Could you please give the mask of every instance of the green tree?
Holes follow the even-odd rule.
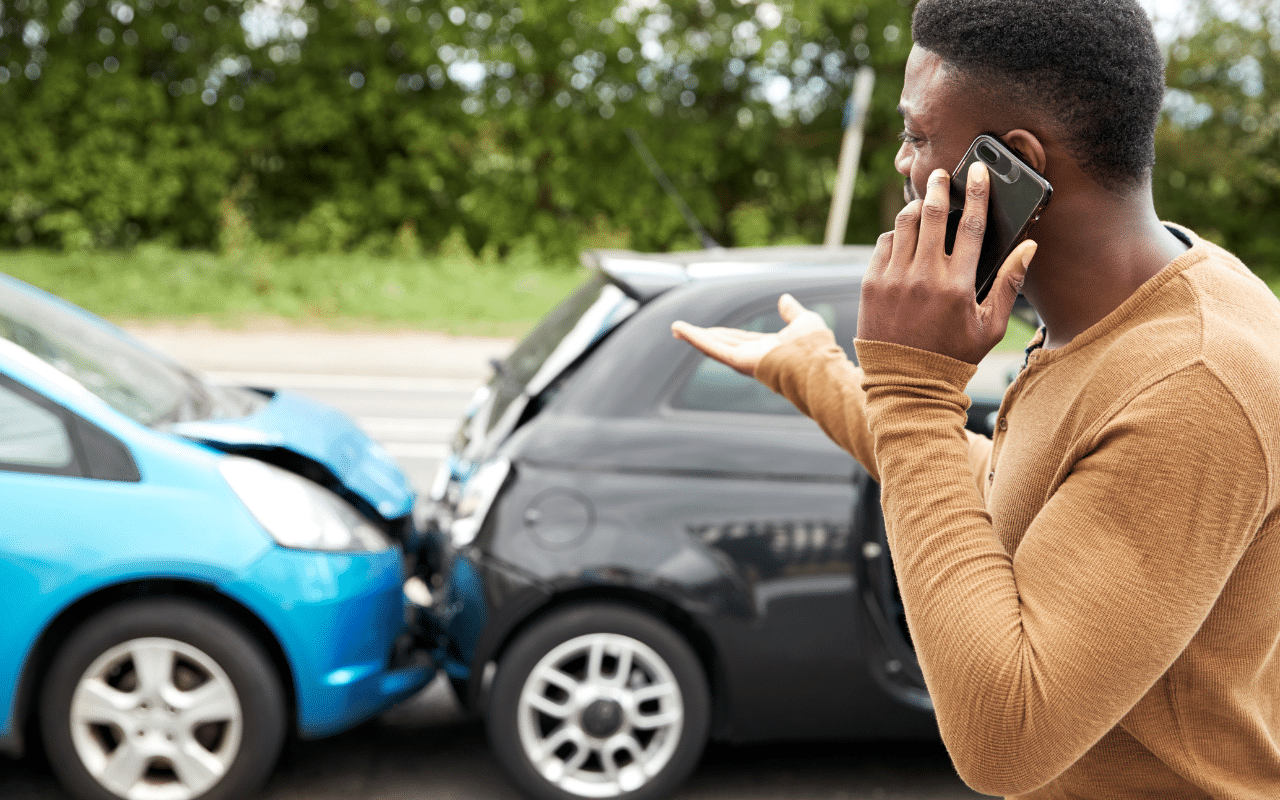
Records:
[[[853,67],[872,62],[885,71],[869,153],[878,178],[890,172],[898,86],[907,49],[908,7],[896,1],[849,5],[826,0],[783,9],[768,2],[664,2],[466,0],[431,11],[409,3],[361,4],[341,0],[303,9],[313,23],[295,57],[254,101],[264,126],[277,132],[266,159],[275,172],[256,175],[257,222],[272,237],[319,208],[355,240],[394,230],[409,219],[429,244],[460,226],[475,250],[489,244],[503,250],[528,237],[552,252],[570,255],[584,237],[605,233],[644,249],[695,246],[696,241],[633,149],[624,131],[635,128],[716,238],[734,244],[734,210],[761,209],[775,235],[817,241],[821,237],[838,148],[842,108]],[[872,190],[862,195],[852,237],[867,241],[879,228],[879,199]]]
[[[267,5],[216,0],[0,0],[0,107],[14,110],[0,119],[0,242],[85,247],[161,237],[192,246],[213,246],[226,219],[249,219],[259,235],[299,249],[333,249],[415,233],[429,248],[460,228],[474,248],[509,248],[525,240],[566,255],[591,236],[648,248],[691,246],[694,240],[625,137],[627,127],[638,131],[715,237],[730,245],[737,237],[820,239],[834,171],[842,108],[853,68],[869,62],[881,70],[850,239],[867,241],[881,226],[879,187],[898,183],[891,171],[895,102],[908,43],[909,8],[905,0],[774,2],[563,0],[459,0],[435,7],[408,0],[323,0]]]
[[[1165,120],[1158,132],[1158,152],[1154,183],[1157,207],[1165,218],[1184,223],[1235,252],[1255,271],[1271,279],[1280,278],[1280,89],[1280,10],[1259,0],[1243,0],[1236,5],[1234,19],[1223,19],[1207,2],[1201,9],[1202,20],[1195,33],[1176,41],[1169,50],[1167,82],[1170,88]]]
[[[182,0],[141,0],[136,7],[119,0],[15,0],[0,6],[0,161],[0,241],[23,244],[35,241],[77,248],[165,236],[187,244],[208,244],[215,233],[217,202],[225,196],[236,166],[236,154],[225,143],[239,139],[235,116],[209,100],[218,62],[244,47],[235,3]]]

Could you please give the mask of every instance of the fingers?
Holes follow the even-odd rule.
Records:
[[[873,281],[885,273],[893,255],[895,231],[888,231],[881,234],[877,239],[873,253],[867,269],[864,275],[864,282]]]
[[[892,235],[892,251],[882,271],[883,273],[900,272],[910,269],[916,253],[919,231],[922,200],[913,200],[898,213]]]
[[[1038,247],[1037,243],[1031,240],[1025,240],[1019,244],[1001,266],[991,289],[982,306],[990,315],[991,319],[1007,320],[1012,311],[1014,304],[1024,282],[1029,265]]]
[[[723,343],[730,344],[735,344],[755,341],[765,335],[757,332],[748,331],[737,329],[716,327],[714,328],[706,329],[708,333]]]
[[[768,349],[765,335],[758,333],[725,328],[703,328],[680,321],[672,323],[673,336],[687,342],[707,356],[721,362],[747,376],[753,376],[758,363]]]
[[[672,322],[672,332],[675,337],[691,344],[711,356],[713,350],[722,355],[727,353],[737,345],[756,342],[766,335],[762,333],[722,327],[703,328],[683,321]]]
[[[674,336],[688,343],[712,358],[727,363],[732,357],[732,344],[722,340],[709,330],[680,321],[672,322],[671,330]]]
[[[694,344],[694,340],[717,342],[721,345],[732,345],[737,343],[754,341],[762,337],[761,333],[737,329],[720,327],[704,328],[681,321],[672,322],[672,332],[675,337]]]
[[[943,252],[947,221],[950,211],[950,179],[946,171],[939,169],[931,174],[927,184],[926,193],[920,212],[918,246],[921,252],[927,254]],[[945,274],[948,266],[944,259],[931,260],[938,274]]]
[[[790,323],[806,311],[805,307],[796,300],[790,293],[785,293],[779,297],[778,306],[779,313],[785,323]]]
[[[764,338],[770,336],[776,336],[779,342],[788,342],[821,330],[830,330],[827,322],[819,313],[805,308],[791,294],[784,294],[779,299],[779,313],[786,324],[784,328],[776,334],[750,334],[748,335]]]
[[[964,211],[959,223],[952,252],[952,261],[962,265],[973,265],[966,272],[969,282],[972,283],[981,252],[986,227],[989,191],[989,175],[986,165],[976,161],[968,171]]]

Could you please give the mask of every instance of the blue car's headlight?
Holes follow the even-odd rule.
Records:
[[[390,540],[347,502],[324,488],[292,473],[257,460],[229,455],[220,461],[220,470],[226,481],[265,530],[282,546],[297,549],[328,551],[380,551],[392,548]]]

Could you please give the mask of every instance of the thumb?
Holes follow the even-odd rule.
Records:
[[[806,311],[805,307],[800,304],[792,295],[786,293],[780,296],[778,303],[778,308],[780,315],[785,322],[789,323],[795,320],[799,316]]]
[[[993,318],[1003,320],[1008,318],[1025,280],[1028,267],[1038,248],[1038,244],[1032,240],[1026,240],[1017,246],[1003,264],[989,293],[982,305],[990,311]]]

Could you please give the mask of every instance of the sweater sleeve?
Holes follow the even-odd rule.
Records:
[[[814,420],[835,443],[855,457],[875,480],[879,480],[874,454],[873,441],[864,416],[865,393],[862,387],[862,372],[849,359],[830,330],[824,328],[777,347],[765,356],[756,372],[756,377],[773,391],[784,396],[804,414]]]
[[[874,480],[879,481],[879,470],[876,464],[873,439],[867,425],[865,413],[866,394],[862,387],[863,372],[849,360],[830,330],[823,329],[779,346],[765,356],[757,370],[756,377],[773,391],[785,397],[804,414],[814,420],[829,438],[856,458]],[[976,485],[980,491],[986,489],[986,482],[980,479],[986,475],[991,451],[991,439],[966,431],[969,441],[969,458]]]
[[[1068,474],[1031,523],[1012,558],[1000,545],[973,481],[963,425],[965,365],[938,355],[886,343],[857,341],[858,356],[865,369],[866,414],[883,480],[882,504],[908,622],[945,743],[960,774],[973,789],[993,794],[1022,794],[1052,781],[1114,727],[1182,653],[1215,603],[1229,575],[1263,522],[1267,500],[1259,485],[1268,468],[1253,427],[1229,390],[1203,366],[1187,366],[1140,392],[1083,441]]]

